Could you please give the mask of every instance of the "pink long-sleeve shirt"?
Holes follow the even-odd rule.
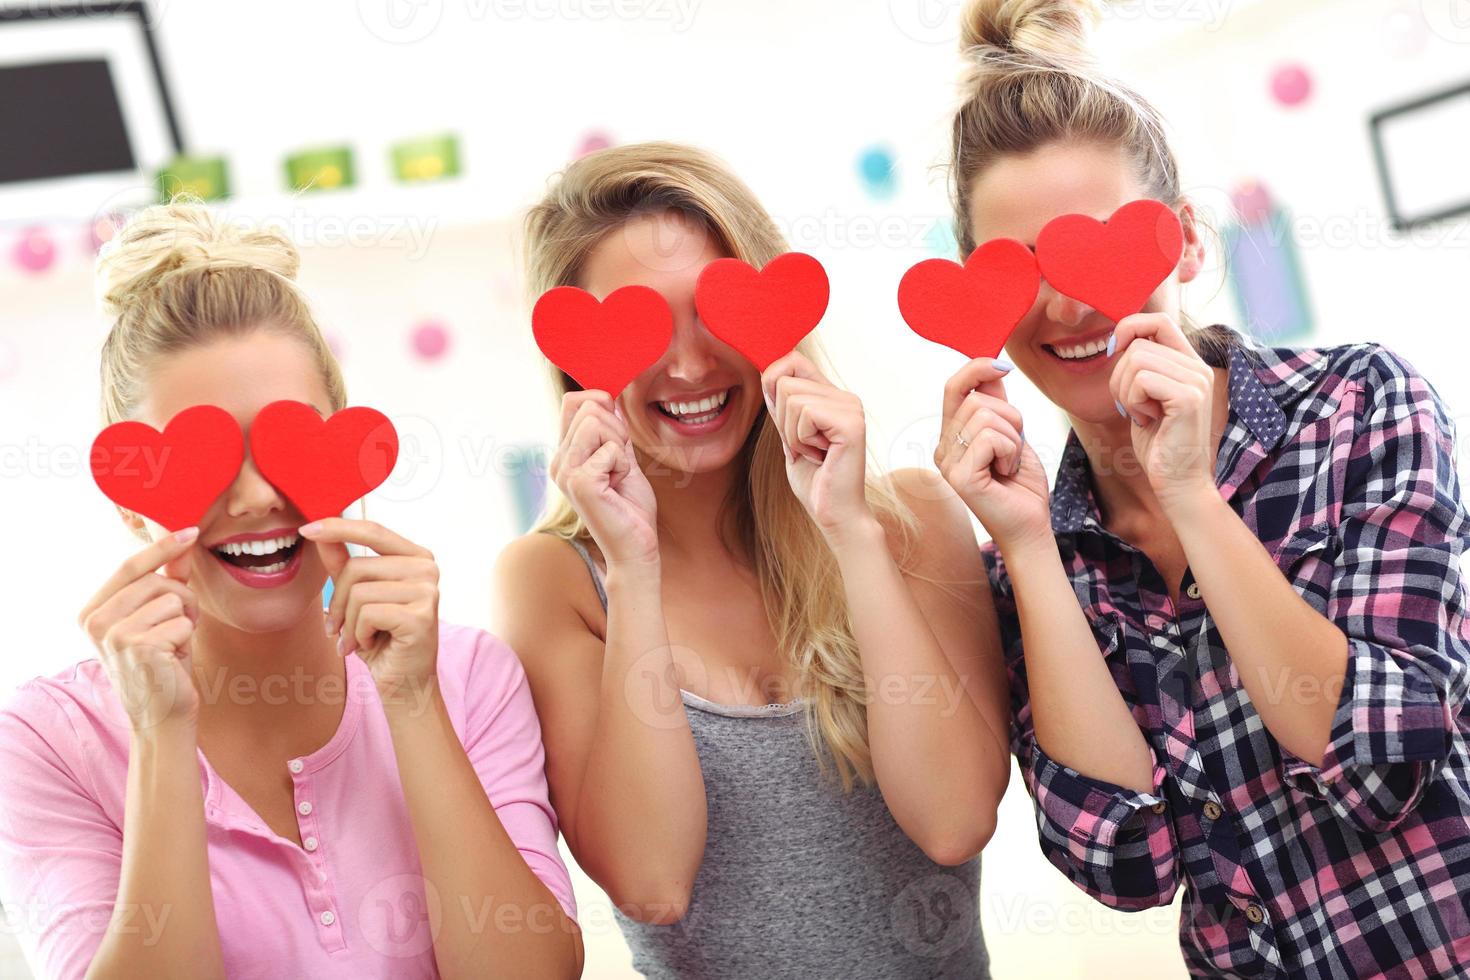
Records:
[[[212,891],[225,963],[230,978],[437,978],[421,867],[383,707],[365,663],[349,654],[343,716],[337,732],[319,749],[288,762],[302,845],[275,834],[199,753]],[[21,686],[0,714],[0,897],[38,978],[82,978],[112,917],[122,861],[130,727],[99,660],[91,659]],[[569,877],[558,853],[556,818],[549,804],[539,725],[523,670],[510,647],[483,631],[441,623],[438,669],[441,691],[455,730],[502,824],[525,860],[570,917],[576,914]],[[444,913],[481,916],[486,928],[532,928],[549,926],[552,909],[528,910],[524,919],[508,924],[488,902],[485,909],[444,908]],[[165,910],[148,910],[132,917],[145,939],[167,926]]]

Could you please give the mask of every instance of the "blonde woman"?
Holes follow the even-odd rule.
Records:
[[[572,853],[614,901],[636,968],[649,977],[985,976],[987,961],[976,912],[980,851],[990,835],[1007,778],[1005,692],[992,612],[975,539],[962,503],[933,475],[899,472],[888,490],[866,468],[862,403],[827,380],[811,340],[762,373],[701,325],[692,297],[700,270],[722,255],[761,265],[787,248],[756,198],[722,164],[700,151],[673,144],[644,144],[596,152],[572,164],[528,215],[526,244],[531,291],[574,284],[600,297],[633,283],[657,289],[673,310],[676,331],[668,350],[615,400],[558,376],[562,434],[550,471],[561,493],[538,528],[506,549],[498,565],[498,624],[524,660],[545,733],[550,791]]]
[[[1221,327],[1183,327],[1179,291],[1204,265],[1205,243],[1158,116],[1143,99],[1098,72],[1085,42],[1097,5],[1076,0],[983,0],[967,4],[965,101],[953,120],[955,217],[963,249],[1000,236],[1031,243],[1056,215],[1080,212],[1102,220],[1130,200],[1151,197],[1175,209],[1186,232],[1183,259],[1140,314],[1116,322],[1047,286],[1007,344],[1009,360],[1069,417],[1072,426],[1051,491],[1002,380],[1011,365],[980,358],[956,374],[945,390],[945,432],[936,456],[943,473],[994,537],[984,550],[1005,638],[1015,714],[1015,750],[1036,803],[1042,850],[1080,888],[1120,910],[1166,905],[1184,887],[1181,941],[1189,971],[1202,977],[1464,977],[1470,969],[1470,621],[1459,561],[1470,537],[1448,414],[1431,385],[1398,355],[1374,343],[1271,349]]]
[[[97,655],[22,686],[0,715],[0,892],[38,928],[20,936],[37,975],[46,978],[449,978],[578,976],[582,951],[542,769],[543,751],[531,696],[515,654],[489,634],[437,621],[437,566],[428,550],[375,523],[333,517],[309,524],[249,460],[196,526],[172,533],[130,512],[123,519],[147,543],[98,589],[79,616]],[[341,375],[296,284],[295,247],[277,234],[233,226],[200,206],[176,205],[138,212],[105,251],[99,271],[104,308],[113,321],[101,358],[105,420],[139,419],[157,428],[192,404],[217,404],[247,429],[260,408],[281,398],[302,401],[328,416],[347,400]],[[329,572],[336,588],[326,611],[319,598]],[[348,557],[346,542],[367,546],[374,553]]]

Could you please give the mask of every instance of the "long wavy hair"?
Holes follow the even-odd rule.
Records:
[[[736,460],[740,473],[722,507],[721,531],[736,553],[751,556],[765,607],[781,656],[795,668],[807,706],[808,735],[822,768],[835,767],[844,790],[874,781],[864,708],[868,698],[839,570],[820,532],[790,488],[778,432],[763,406]],[[727,254],[759,268],[789,247],[751,190],[718,159],[696,148],[664,141],[599,150],[575,161],[560,174],[524,220],[527,284],[533,299],[552,287],[578,284],[587,257],[604,237],[638,215],[672,210],[704,227]],[[900,541],[900,562],[906,564],[913,540],[914,518],[884,476],[869,476],[866,497],[875,514]],[[535,530],[570,540],[591,541],[588,529],[568,501],[553,488]],[[796,348],[827,373],[826,358],[811,335]],[[552,365],[551,374],[557,399],[579,385]]]

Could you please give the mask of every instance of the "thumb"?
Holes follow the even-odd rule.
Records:
[[[189,584],[194,572],[193,555],[193,549],[191,548],[165,563],[160,570],[164,576],[187,585]]]

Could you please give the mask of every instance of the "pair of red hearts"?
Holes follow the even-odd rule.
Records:
[[[1104,223],[1080,214],[1063,215],[1049,222],[1038,235],[1034,251],[1012,239],[994,239],[976,248],[963,265],[935,258],[918,263],[905,274],[898,289],[899,310],[915,333],[972,357],[995,357],[1035,302],[1043,278],[1062,294],[1086,304],[1116,322],[1138,312],[1177,265],[1183,250],[1183,229],[1174,211],[1156,200],[1141,200],[1122,206]]]
[[[244,461],[245,438],[234,416],[217,406],[199,404],[175,415],[160,432],[139,421],[126,421],[109,426],[98,435],[91,448],[90,463],[96,485],[114,502],[173,531],[198,524],[218,496],[233,483]],[[385,481],[396,463],[399,439],[391,421],[379,411],[364,407],[347,408],[323,419],[313,407],[297,401],[277,401],[260,410],[250,428],[250,450],[254,464],[265,478],[295,504],[308,521],[339,515],[346,507]]]
[[[551,289],[536,302],[532,317],[533,334],[544,355],[586,389],[596,388],[617,396],[629,382],[663,355],[673,335],[673,314],[661,293],[641,285],[617,289],[600,302],[581,288],[564,286]],[[699,316],[711,333],[741,353],[761,371],[789,351],[818,325],[827,308],[831,289],[823,266],[809,254],[791,252],[776,257],[758,271],[739,259],[723,258],[707,264],[696,283],[695,303]]]
[[[1057,291],[1085,303],[1116,322],[1139,311],[1177,264],[1183,249],[1183,232],[1176,214],[1160,201],[1142,200],[1122,206],[1105,223],[1080,214],[1063,215],[1049,222],[1038,236],[1035,253],[1017,240],[998,239],[979,246],[963,265],[939,258],[920,262],[905,273],[898,290],[900,313],[914,332],[973,357],[998,355],[1008,338],[1035,302],[1043,276]],[[672,338],[673,316],[663,296],[646,286],[629,286],[614,291],[601,301],[577,287],[553,287],[536,302],[532,318],[534,336],[544,355],[583,386],[619,395],[625,385],[662,356]],[[696,284],[695,306],[708,329],[762,370],[790,350],[820,322],[829,301],[829,281],[819,261],[807,254],[787,252],[758,271],[738,259],[720,259],[705,267]]]

